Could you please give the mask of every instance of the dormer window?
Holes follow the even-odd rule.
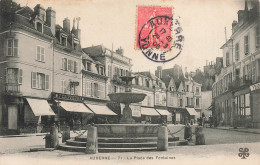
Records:
[[[100,67],[100,74],[103,75],[104,75],[104,68],[102,67]]]
[[[43,30],[43,24],[39,22],[36,22],[36,27],[37,31],[41,32],[42,34]]]
[[[74,38],[73,43],[73,48],[76,50],[78,48],[79,42],[76,38]]]
[[[170,87],[170,91],[174,91],[174,87]]]
[[[62,36],[61,39],[61,45],[63,46],[67,46],[67,38]]]
[[[91,63],[89,62],[87,62],[87,71],[91,71]]]

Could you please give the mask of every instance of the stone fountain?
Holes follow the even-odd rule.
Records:
[[[143,101],[146,95],[147,94],[139,93],[134,93],[130,91],[132,91],[131,84],[132,80],[136,77],[130,76],[121,76],[123,77],[119,77],[126,83],[126,88],[124,93],[116,93],[108,94],[109,97],[111,101],[112,101],[125,104],[125,106],[123,110],[123,116],[120,121],[120,123],[125,124],[134,124],[135,122],[135,121],[132,117],[132,111],[130,107],[128,106],[132,103],[137,103]]]
[[[162,128],[159,124],[147,124],[135,123],[135,121],[132,117],[132,109],[128,106],[132,103],[137,103],[143,101],[146,95],[142,93],[137,93],[131,92],[131,83],[134,77],[130,76],[119,77],[126,83],[126,88],[125,92],[121,93],[114,93],[108,95],[112,101],[125,104],[122,117],[119,124],[94,124],[97,128],[98,152],[121,152],[138,151],[142,151],[161,150],[159,146],[165,146],[168,142],[168,134],[166,128],[160,129],[162,131],[159,131],[159,127]],[[86,152],[86,143],[87,145],[95,138],[91,138],[84,136],[79,136],[74,139],[70,139],[66,141],[66,143],[59,145],[59,148],[64,150]],[[178,143],[173,141],[168,144],[173,146],[187,144],[187,141],[178,141]],[[165,143],[161,143],[163,139]]]

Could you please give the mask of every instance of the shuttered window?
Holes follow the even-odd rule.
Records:
[[[45,48],[40,46],[37,46],[36,55],[36,60],[39,61],[44,62],[45,60]]]
[[[13,56],[17,57],[18,55],[18,40],[16,39],[8,39],[7,42],[7,56]]]
[[[50,84],[50,82],[49,75],[44,75],[46,74],[36,72],[32,72],[31,75],[31,84],[32,88],[45,90],[49,90]],[[20,76],[22,75],[20,72]]]

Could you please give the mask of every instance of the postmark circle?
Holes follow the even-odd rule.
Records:
[[[182,34],[183,29],[182,28],[179,19],[180,17],[174,19],[173,17],[163,15],[161,16],[157,16],[150,19],[143,25],[139,33],[138,40],[139,47],[141,50],[143,55],[145,55],[148,59],[153,61],[156,62],[164,62],[162,63],[168,62],[174,59],[179,56],[181,52],[184,45],[184,37]]]

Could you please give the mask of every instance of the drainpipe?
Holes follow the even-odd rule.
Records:
[[[52,51],[53,57],[52,63],[53,61],[52,66],[52,79],[51,92],[53,92],[54,84],[54,40],[51,40],[52,45],[52,49],[53,53]]]

